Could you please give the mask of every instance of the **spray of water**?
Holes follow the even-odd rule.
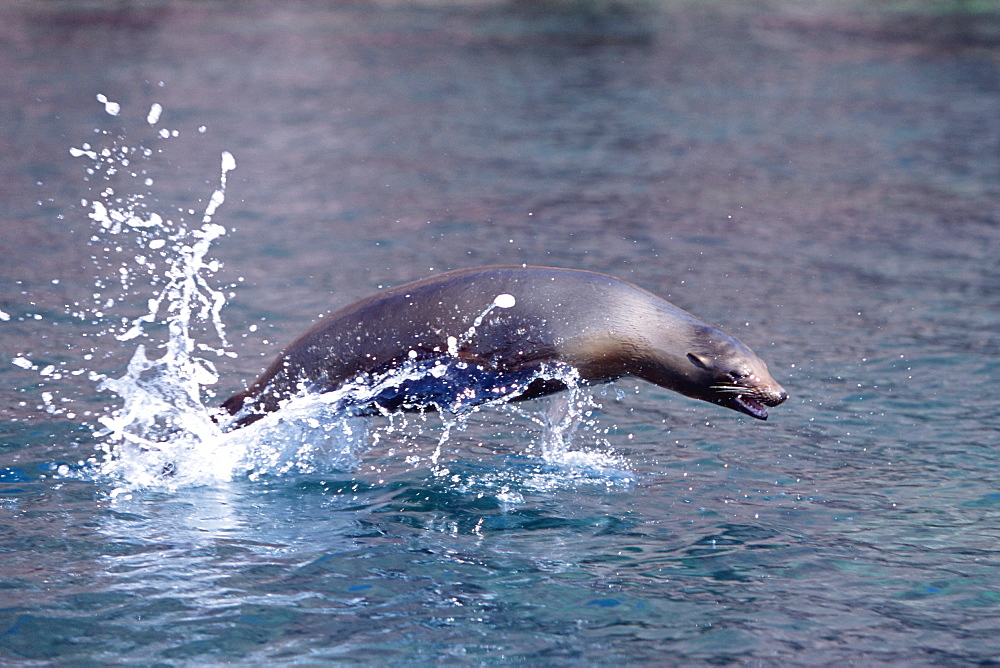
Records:
[[[98,418],[101,453],[90,462],[100,474],[131,486],[172,485],[228,478],[237,464],[238,453],[214,446],[223,436],[203,402],[203,389],[218,381],[214,359],[234,355],[228,351],[221,314],[226,296],[210,280],[221,266],[208,256],[212,244],[227,231],[212,219],[225,200],[228,174],[237,167],[230,152],[221,153],[219,184],[206,203],[199,222],[189,223],[183,212],[172,216],[150,210],[152,178],[137,165],[155,156],[155,149],[143,145],[131,146],[123,138],[104,133],[106,146],[96,147],[88,143],[70,149],[71,156],[87,160],[92,197],[84,200],[93,229],[92,246],[113,250],[109,258],[94,257],[99,270],[117,277],[117,282],[100,276],[95,283],[94,304],[77,315],[112,323],[102,333],[122,343],[135,343],[135,349],[124,375],[115,378],[92,374],[100,390],[116,393],[123,405]],[[116,319],[109,315],[117,305],[130,303],[140,291],[154,289],[144,314]],[[145,119],[153,127],[160,121],[162,106],[153,104]],[[97,97],[109,114],[117,116],[122,108],[102,95]],[[154,141],[178,137],[178,131],[160,128]]]
[[[241,429],[226,431],[215,421],[225,419],[205,403],[205,389],[218,381],[217,359],[236,356],[229,351],[221,315],[226,295],[212,280],[221,265],[210,256],[211,246],[227,232],[214,218],[226,199],[227,177],[237,166],[229,151],[221,154],[219,183],[194,223],[187,220],[195,211],[175,216],[153,210],[152,179],[135,162],[152,159],[157,151],[145,146],[132,146],[120,135],[104,147],[85,143],[70,150],[72,156],[86,161],[92,196],[83,202],[93,227],[92,245],[115,250],[111,259],[94,258],[99,272],[92,303],[76,311],[77,317],[110,323],[101,334],[135,349],[124,373],[114,378],[86,370],[101,390],[115,394],[121,404],[98,417],[99,451],[88,461],[90,474],[115,482],[114,495],[145,487],[168,488],[225,482],[240,474],[256,480],[262,476],[353,469],[372,443],[386,442],[426,420],[394,414],[378,429],[351,410],[412,382],[457,381],[465,389],[453,397],[442,393],[441,422],[432,454],[407,456],[410,466],[425,465],[443,479],[451,474],[442,457],[446,447],[485,408],[507,410],[526,417],[540,428],[539,451],[551,471],[539,473],[538,486],[545,487],[555,479],[601,477],[610,480],[628,479],[625,463],[605,452],[573,450],[569,444],[580,423],[589,420],[588,395],[580,390],[576,371],[558,364],[541,369],[537,375],[512,380],[501,387],[476,385],[476,374],[457,358],[458,348],[476,336],[477,330],[493,310],[513,308],[515,297],[501,293],[462,331],[448,341],[451,356],[429,363],[415,361],[381,378],[367,378],[325,394],[303,393],[287,401],[281,409]],[[537,378],[560,380],[570,390],[541,417],[508,403]],[[139,292],[150,294],[144,312],[115,318]],[[145,117],[151,127],[160,123],[163,107],[154,103]],[[119,116],[121,106],[102,95],[97,97],[109,115]],[[489,477],[454,481],[459,487],[494,484]],[[175,139],[179,131],[159,127],[154,142]],[[519,494],[501,480],[500,495],[515,503]],[[13,362],[30,368],[32,362],[22,357]]]

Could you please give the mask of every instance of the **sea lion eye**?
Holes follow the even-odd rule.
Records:
[[[706,370],[710,370],[710,365],[709,360],[702,356],[692,353],[688,353],[686,356],[689,361],[694,365],[699,368]]]
[[[735,370],[729,370],[728,375],[734,380],[741,380],[748,377],[750,375],[749,372],[743,372]]]

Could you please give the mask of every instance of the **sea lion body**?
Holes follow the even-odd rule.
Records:
[[[575,369],[584,383],[608,382],[624,376],[635,376],[695,398],[718,403],[760,419],[767,419],[765,407],[780,404],[787,396],[770,375],[765,364],[744,343],[649,292],[627,282],[598,273],[546,267],[496,266],[457,270],[383,291],[346,307],[322,319],[291,344],[248,389],[229,398],[222,406],[245,425],[301,390],[330,391],[360,377],[376,378],[407,365],[440,361],[462,370],[447,383],[429,389],[412,383],[376,402],[387,408],[441,407],[440,394],[467,381],[494,390],[532,375],[544,364],[565,364]],[[566,388],[562,383],[537,379],[518,388],[516,399],[540,396]]]

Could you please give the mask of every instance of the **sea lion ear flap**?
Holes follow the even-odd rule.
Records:
[[[705,370],[710,370],[711,366],[710,361],[706,357],[698,355],[694,353],[687,353],[687,359],[695,366]]]

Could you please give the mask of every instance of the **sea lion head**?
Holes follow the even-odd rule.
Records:
[[[641,368],[635,375],[693,398],[721,405],[764,421],[768,416],[767,407],[777,406],[787,399],[787,393],[771,375],[765,363],[747,346],[734,336],[708,325],[693,327],[690,335],[684,341],[683,350],[678,348],[678,338],[670,337],[660,346],[653,343]]]

